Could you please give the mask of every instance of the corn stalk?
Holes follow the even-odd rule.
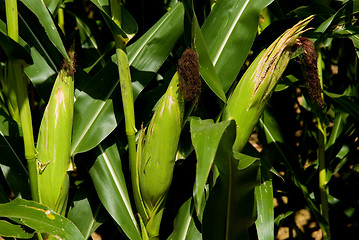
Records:
[[[13,118],[18,124],[22,132],[23,136],[25,156],[28,166],[32,198],[38,200],[37,196],[36,173],[36,163],[35,156],[36,156],[34,140],[33,136],[32,119],[27,90],[28,81],[23,70],[26,65],[24,61],[17,59],[9,59],[6,63],[6,75],[3,82],[2,81],[3,90],[6,100],[9,112]],[[17,0],[5,0],[8,36],[17,42],[19,41],[18,26]]]
[[[329,227],[329,214],[328,197],[329,193],[328,184],[328,174],[326,165],[325,154],[325,146],[327,142],[326,131],[326,126],[323,122],[320,117],[317,117],[318,125],[318,151],[317,149],[318,157],[319,181],[319,185],[321,200],[320,210],[323,217],[326,221],[326,222]],[[317,65],[318,65],[318,74],[321,85],[321,88],[323,88],[322,63],[322,58],[319,50]],[[323,239],[330,239],[330,228],[326,229],[323,229]],[[322,92],[322,98],[325,96]]]

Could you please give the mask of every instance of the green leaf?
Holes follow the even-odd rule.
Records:
[[[280,214],[277,216],[274,222],[276,226],[278,226],[282,223],[280,222],[285,219],[294,213],[294,211],[288,211],[288,212]]]
[[[253,224],[256,218],[256,209],[255,204],[254,189],[260,182],[260,160],[240,153],[233,153],[232,148],[235,138],[235,122],[231,121],[226,131],[223,135],[216,154],[215,163],[218,168],[220,174],[213,189],[210,191],[208,200],[204,211],[203,220],[203,239],[249,239],[248,232],[248,227]]]
[[[0,204],[0,217],[16,218],[17,219],[27,226],[34,229],[39,233],[47,233],[65,240],[85,240],[81,233],[77,228],[71,221],[64,217],[56,213],[47,207],[39,203],[18,198],[16,199],[8,203]]]
[[[13,224],[3,220],[0,220],[0,236],[7,237],[22,238],[27,239],[31,238],[34,234],[35,233],[30,233],[25,231],[21,225]]]
[[[50,96],[52,87],[54,83],[58,73],[54,69],[50,67],[46,61],[33,46],[31,49],[31,55],[34,61],[34,64],[25,68],[24,71],[27,76],[35,87],[44,101],[48,101],[48,100]]]
[[[30,197],[30,192],[28,180],[28,173],[21,159],[23,155],[23,141],[18,132],[18,127],[17,123],[6,114],[2,108],[0,110],[0,151],[2,155],[0,159],[0,167],[10,188],[15,195],[15,196]]]
[[[116,144],[105,146],[102,142],[95,150],[97,157],[96,161],[89,171],[100,200],[106,209],[128,237],[131,240],[141,239],[141,234],[134,215],[128,193],[125,180],[122,170],[120,156]]]
[[[226,102],[226,97],[220,82],[219,81],[216,71],[211,60],[204,40],[202,34],[200,27],[198,23],[197,18],[192,7],[188,6],[189,4],[187,0],[186,8],[186,12],[189,17],[192,24],[192,44],[194,48],[198,54],[199,69],[200,73],[204,80],[213,92],[224,102]]]
[[[60,52],[65,59],[70,62],[69,56],[68,56],[60,36],[58,32],[55,24],[50,13],[47,8],[45,4],[40,0],[21,0],[37,17],[48,36],[51,41],[54,45]]]
[[[63,0],[43,0],[45,4],[51,13],[54,14],[55,10],[59,8],[60,5],[62,4]]]
[[[270,169],[261,166],[263,182],[255,188],[255,194],[257,206],[258,217],[256,221],[257,234],[259,240],[270,240],[275,239],[274,234],[274,220],[273,197],[273,187],[272,180],[269,176]]]
[[[112,132],[117,125],[117,122],[114,114],[113,103],[110,97],[115,91],[118,82],[117,69],[115,64],[108,65],[91,79],[83,91],[77,96],[74,106],[74,116],[71,155],[73,156],[77,153],[88,151],[96,146]]]
[[[19,33],[24,39],[20,38],[19,42],[23,47],[27,48],[28,44],[27,43],[36,48],[41,55],[47,63],[53,70],[57,70],[57,65],[60,63],[61,59],[59,52],[49,39],[43,27],[39,24],[38,19],[35,15],[30,12],[23,4],[19,4],[18,7],[19,29]],[[7,30],[6,23],[0,20],[0,31],[6,35],[7,35]],[[1,0],[0,8],[5,14],[5,5],[4,0]],[[27,23],[34,23],[30,24]]]
[[[337,97],[327,92],[325,93],[329,96],[330,96],[333,102],[333,104],[337,110],[341,111],[350,115],[356,119],[356,121],[359,121],[359,99],[358,97],[348,96],[343,96]]]
[[[315,204],[311,197],[309,196],[309,192],[307,187],[302,181],[299,177],[301,170],[300,166],[298,166],[298,161],[292,161],[297,158],[291,151],[287,145],[286,145],[281,132],[281,129],[275,118],[273,117],[267,108],[263,113],[262,118],[260,118],[259,125],[263,130],[265,134],[266,138],[266,142],[263,142],[264,148],[266,150],[265,157],[274,161],[280,161],[291,174],[293,177],[293,181],[294,183],[302,193],[308,204],[313,214],[322,228],[327,228],[328,226],[323,218],[320,213],[318,208]]]
[[[24,61],[24,65],[29,65],[33,64],[33,61],[31,56],[30,53],[19,44],[6,35],[1,32],[0,33],[0,46],[7,56],[8,59],[13,59],[11,60],[20,59]]]
[[[31,30],[27,24],[27,28],[26,37],[30,36],[33,38],[28,39],[35,47],[30,47],[31,60],[32,64],[24,68],[24,72],[34,85],[36,89],[44,100],[47,101],[50,95],[53,84],[56,78],[58,73],[55,62],[56,62],[57,57],[53,56],[58,54],[57,50],[53,47],[54,48],[51,50],[45,47],[47,46],[39,40],[43,40],[42,35],[40,34],[35,35],[34,32],[38,33],[38,30]],[[2,33],[6,33],[6,24],[0,20],[0,30]],[[28,46],[22,38],[20,38],[19,42],[22,46],[26,47]],[[37,49],[42,50],[43,55],[41,55]],[[24,21],[21,17],[19,14],[20,19]],[[27,21],[31,23],[31,19]],[[55,49],[56,53],[52,50]],[[31,17],[27,15],[26,17]]]
[[[184,9],[183,4],[180,2],[176,4],[141,37],[127,48],[129,65],[131,66],[131,75],[133,83],[132,85],[134,93],[134,98],[136,98],[152,78],[169,55],[178,40],[183,33],[183,21]],[[114,55],[112,59],[117,64],[117,60]]]
[[[172,234],[166,239],[169,240],[200,240],[202,239],[202,235],[198,230],[194,222],[193,216],[192,216],[194,208],[193,207],[192,198],[189,198],[181,207],[179,210],[177,215],[174,221],[174,228]]]
[[[204,193],[205,195],[204,189],[214,161],[221,138],[231,122],[227,121],[214,124],[212,120],[200,120],[193,119],[191,122],[191,133],[192,143],[194,147],[196,153],[197,159],[197,167],[196,178],[193,191],[194,202],[196,208],[196,212],[201,220],[204,208]]]
[[[358,27],[349,27],[351,26],[347,27],[334,31],[333,34],[336,35],[338,34],[340,38],[341,37],[347,37],[352,41],[355,48],[356,53],[358,58],[359,58],[359,32],[357,28]]]
[[[108,0],[91,0],[91,2],[95,4],[101,11],[101,13],[113,34],[117,35],[121,35],[123,38],[128,39],[128,41],[134,36],[137,31],[137,24],[135,20],[127,10],[122,6],[121,9],[122,21],[121,26],[119,26],[113,21],[111,16],[111,12]]]
[[[103,223],[107,220],[108,216],[106,211],[101,203],[98,199],[93,185],[86,179],[79,187],[74,198],[67,214],[67,216],[79,229],[83,235],[85,239],[90,238],[91,234]]]
[[[257,32],[259,17],[259,12],[264,8],[270,4],[273,0],[259,0],[255,1],[243,0],[229,0],[225,1],[218,1],[202,26],[202,32],[209,54],[217,73],[219,79],[225,92],[227,92],[229,88],[232,84],[246,59],[250,50]]]
[[[76,100],[74,111],[74,129],[72,139],[72,155],[82,152],[90,150],[98,144],[115,129],[117,125],[112,104],[110,97],[115,94],[119,83],[118,71],[116,66],[117,60],[114,55],[111,61],[92,78],[87,84]],[[178,3],[167,13],[149,30],[139,39],[128,48],[128,56],[131,67],[131,71],[134,93],[135,99],[153,77],[172,50],[173,47],[183,32],[183,15],[184,11],[182,3]],[[123,118],[122,113],[116,116],[119,122]]]

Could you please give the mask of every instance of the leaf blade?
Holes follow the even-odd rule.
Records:
[[[257,32],[259,11],[271,3],[272,0],[251,1],[247,0],[234,1],[218,1],[210,14],[202,26],[202,33],[211,59],[218,75],[220,81],[225,92],[227,92],[229,88],[235,79],[249,52]]]
[[[97,152],[98,156],[93,166],[89,171],[99,197],[102,203],[115,221],[116,221],[125,233],[130,239],[139,240],[141,239],[140,231],[134,215],[132,209],[122,169],[120,158],[116,144],[107,147],[101,143],[95,150]]]
[[[0,216],[5,217],[11,217],[20,219],[26,225],[34,229],[40,233],[48,233],[52,235],[61,237],[63,239],[84,240],[82,234],[72,222],[66,218],[56,213],[49,208],[39,203],[18,198],[8,203],[0,204]]]

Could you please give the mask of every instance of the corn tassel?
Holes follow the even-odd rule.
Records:
[[[233,150],[240,152],[248,140],[252,131],[264,109],[270,96],[286,67],[292,55],[296,48],[297,39],[302,32],[304,28],[313,18],[312,16],[298,23],[290,29],[285,32],[266,49],[261,52],[252,63],[243,76],[230,97],[224,110],[222,120],[235,119],[237,127],[236,134],[236,139],[233,148]]]
[[[49,101],[46,107],[40,128],[37,146],[38,156],[38,167],[37,165],[39,201],[52,209],[58,213],[64,215],[66,211],[69,187],[69,177],[67,173],[70,166],[70,154],[73,113],[74,95],[74,87],[73,68],[65,63],[64,68],[60,70],[51,93]]]
[[[145,220],[147,232],[151,238],[157,238],[159,234],[159,229],[164,207],[165,200],[172,181],[173,170],[175,163],[175,158],[183,122],[184,106],[184,98],[178,87],[179,83],[179,77],[176,72],[166,92],[158,104],[149,126],[147,132],[142,141],[139,142],[138,151],[137,155],[139,186],[140,196],[143,204],[137,207],[140,213],[146,215],[141,217]]]

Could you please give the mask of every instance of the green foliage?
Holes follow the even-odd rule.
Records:
[[[0,0],[0,153],[0,236],[13,239],[91,239],[95,231],[105,239],[282,239],[291,237],[280,235],[285,227],[297,239],[312,239],[316,233],[326,239],[344,239],[359,233],[357,216],[359,195],[356,191],[359,173],[358,130],[359,117],[358,42],[359,30],[358,25],[359,1],[301,1],[269,0],[143,1],[100,0],[82,1]],[[76,61],[71,84],[62,78],[64,64],[71,64],[68,49],[74,43]],[[198,92],[195,86],[187,86],[184,81],[193,82],[191,76],[199,73],[202,79],[200,96],[188,101],[183,90]],[[198,55],[198,64],[191,64],[192,60],[177,62],[186,48],[192,48]],[[67,104],[61,99],[57,102],[53,90],[61,93],[66,88]],[[307,224],[300,224],[300,214],[304,211],[310,214]],[[318,90],[314,98],[310,76],[314,76]],[[303,38],[314,42],[314,49],[306,48]],[[55,167],[59,154],[63,156],[62,164]],[[59,106],[65,106],[69,113],[60,112]],[[309,69],[315,69],[320,75],[309,73]],[[318,104],[320,95],[326,104]]]

